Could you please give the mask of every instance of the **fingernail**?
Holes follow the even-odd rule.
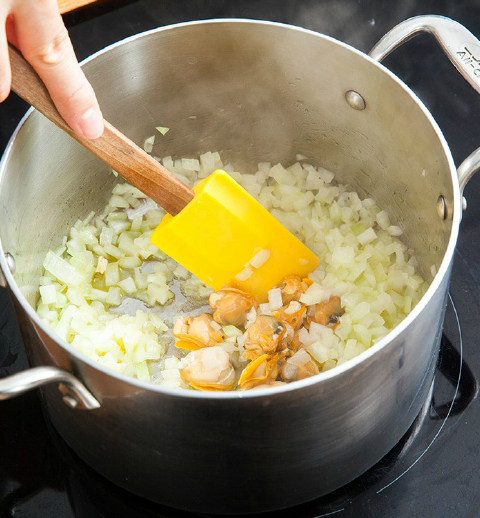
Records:
[[[92,107],[87,110],[79,119],[79,125],[81,132],[85,138],[92,139],[98,138],[102,135],[104,128],[103,118],[100,112],[96,109]]]

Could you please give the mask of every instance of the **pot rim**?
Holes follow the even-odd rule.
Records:
[[[78,351],[58,336],[40,318],[21,291],[8,267],[2,243],[0,238],[0,267],[4,274],[8,286],[30,318],[43,332],[78,360],[101,372],[142,389],[165,394],[171,396],[204,399],[239,399],[263,397],[298,390],[312,386],[352,371],[359,365],[374,357],[376,353],[387,347],[419,317],[447,275],[456,245],[461,217],[461,207],[459,183],[456,168],[448,145],[436,121],[420,99],[405,83],[386,67],[363,52],[347,44],[332,37],[306,28],[284,23],[244,18],[215,18],[217,19],[198,20],[166,25],[133,35],[116,42],[98,51],[81,61],[81,66],[86,64],[105,53],[117,47],[158,32],[203,24],[256,24],[284,28],[324,39],[334,44],[339,45],[378,67],[394,81],[412,98],[431,124],[441,144],[449,166],[453,190],[453,213],[449,240],[439,268],[427,290],[415,307],[401,322],[384,337],[365,351],[337,367],[308,378],[277,387],[242,391],[212,392],[170,388],[139,380],[111,370],[92,360]],[[9,140],[0,161],[0,190],[5,169],[16,137],[35,109],[31,106],[21,119]]]

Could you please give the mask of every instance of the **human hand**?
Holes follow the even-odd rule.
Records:
[[[11,77],[7,40],[20,50],[23,55],[32,66],[46,86],[59,112],[72,129],[81,136],[92,139],[97,138],[103,133],[103,118],[94,92],[79,65],[66,29],[58,9],[56,0],[0,0],[0,102],[6,99],[10,91]]]

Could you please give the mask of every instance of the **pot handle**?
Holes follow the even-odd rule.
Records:
[[[90,410],[96,409],[100,407],[99,402],[83,384],[69,372],[53,366],[43,366],[29,369],[0,379],[0,401],[18,396],[28,391],[47,384],[54,382],[59,384],[58,388],[62,394],[62,398],[64,403],[71,408]]]
[[[436,39],[452,63],[460,73],[475,90],[480,94],[480,42],[474,35],[458,22],[442,16],[434,15],[423,15],[408,19],[391,29],[372,49],[369,54],[373,59],[380,62],[396,48],[420,32],[426,32],[432,34]],[[469,180],[480,168],[480,148],[478,148],[465,159],[457,170],[461,194]]]

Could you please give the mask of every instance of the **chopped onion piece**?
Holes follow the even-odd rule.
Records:
[[[133,269],[137,267],[141,266],[142,262],[140,258],[138,257],[132,257],[126,256],[128,257],[123,257],[119,259],[118,263],[120,267],[127,269]]]
[[[199,160],[195,159],[184,159],[186,158],[182,159],[182,166],[185,170],[190,171],[199,171],[200,167],[200,164]]]
[[[269,303],[264,303],[259,305],[259,313],[263,315],[271,315],[271,312]]]
[[[378,224],[383,230],[387,230],[390,225],[390,220],[387,212],[383,210],[376,214],[376,220]]]
[[[39,291],[40,291],[40,295],[43,303],[47,305],[56,303],[57,299],[57,292],[55,286],[56,285],[51,284],[50,285],[40,286]]]
[[[324,168],[320,167],[317,170],[320,177],[326,184],[331,183],[334,178],[334,173]]]
[[[268,249],[264,249],[260,251],[250,260],[249,265],[257,269],[261,267],[269,259],[270,255],[271,255],[269,250]]]
[[[128,202],[124,197],[118,195],[114,195],[110,198],[109,203],[110,206],[117,208],[127,208],[130,206]]]
[[[150,381],[150,374],[148,368],[147,362],[146,361],[142,361],[134,364],[135,369],[137,378],[143,381]]]
[[[227,338],[232,337],[242,336],[243,332],[238,328],[232,325],[226,325],[228,326],[223,326],[222,329],[224,333]]]
[[[111,262],[113,263],[108,263],[105,270],[105,274],[104,278],[105,280],[105,284],[108,286],[112,286],[118,283],[120,279],[120,276],[118,266],[118,262]]]
[[[268,298],[270,310],[273,311],[277,310],[281,308],[283,304],[282,300],[282,296],[280,288],[275,288],[268,291]]]
[[[392,225],[387,228],[387,232],[392,236],[399,236],[403,234],[403,231],[400,227]]]
[[[155,140],[155,135],[153,135],[145,139],[143,147],[144,149],[147,153],[151,153],[153,149],[153,147]]]
[[[373,228],[369,228],[363,232],[359,235],[357,237],[358,241],[363,245],[365,245],[375,240],[377,236]]]
[[[76,306],[70,304],[62,313],[60,319],[55,329],[56,333],[63,339],[66,340],[72,318],[77,310]]]
[[[301,305],[298,301],[291,301],[285,311],[286,314],[291,314],[295,313],[300,310],[302,306]]]
[[[123,280],[118,282],[118,286],[127,293],[130,294],[134,293],[136,290],[136,286],[134,281],[132,277],[127,277],[127,278]]]
[[[299,301],[304,304],[309,305],[313,305],[329,299],[329,295],[325,289],[319,284],[314,282],[307,289],[304,293],[300,296]]]
[[[106,268],[108,264],[108,260],[102,256],[99,256],[97,266],[94,272],[102,274],[106,271]]]
[[[76,221],[68,234],[45,257],[37,311],[42,319],[80,352],[118,372],[174,388],[190,388],[180,377],[177,358],[161,358],[172,341],[167,325],[155,312],[160,309],[169,325],[181,311],[192,311],[206,303],[211,289],[149,242],[152,231],[166,213],[136,188],[126,183],[119,183],[114,186],[109,203],[101,213],[91,212],[85,219]],[[321,258],[320,267],[309,276],[313,282],[303,294],[285,307],[285,315],[298,313],[303,304],[310,306],[327,301],[332,294],[340,296],[344,313],[334,329],[312,321],[313,312],[307,307],[309,329],[301,326],[296,336],[324,371],[351,359],[385,336],[418,302],[426,288],[426,282],[415,272],[418,267],[412,251],[397,239],[402,230],[391,223],[387,211],[380,210],[373,198],[362,198],[344,186],[333,183],[334,173],[307,163],[304,155],[297,155],[298,161],[287,167],[281,164],[261,163],[247,174],[238,173],[234,164],[223,164],[218,152],[206,152],[198,158],[153,157],[189,185],[222,167],[270,211],[277,219],[311,248]],[[221,347],[227,352],[234,367],[240,370],[245,367],[243,332],[257,319],[257,310],[251,309],[247,315],[245,328],[214,325],[225,335]],[[268,261],[270,252],[265,249],[258,251],[236,278],[246,280]],[[269,302],[258,306],[258,315],[268,315],[283,307],[281,293],[276,287],[269,295]],[[155,139],[154,135],[145,141],[146,149],[152,151]],[[175,297],[176,283],[186,300]],[[431,273],[436,275],[436,267],[432,264]]]
[[[247,313],[246,317],[246,321],[245,328],[248,329],[255,321],[257,317],[257,312],[253,306],[250,311]]]
[[[84,281],[84,277],[69,263],[49,250],[46,256],[42,266],[55,277],[66,284],[77,285]]]
[[[106,244],[104,247],[105,252],[113,257],[118,259],[122,257],[123,257],[123,253],[120,249],[115,246],[110,244]]]
[[[247,265],[247,267],[235,276],[235,278],[239,281],[245,281],[249,279],[253,273],[253,270],[249,267]]]
[[[342,265],[348,265],[354,263],[355,252],[353,246],[340,246],[335,248],[332,254],[332,262]]]
[[[109,227],[103,227],[100,233],[99,242],[102,246],[106,244],[112,244],[114,240],[115,233],[113,229]]]
[[[120,305],[122,300],[122,296],[121,289],[118,287],[112,287],[108,290],[106,298],[105,296],[105,301],[109,304],[116,306]]]

